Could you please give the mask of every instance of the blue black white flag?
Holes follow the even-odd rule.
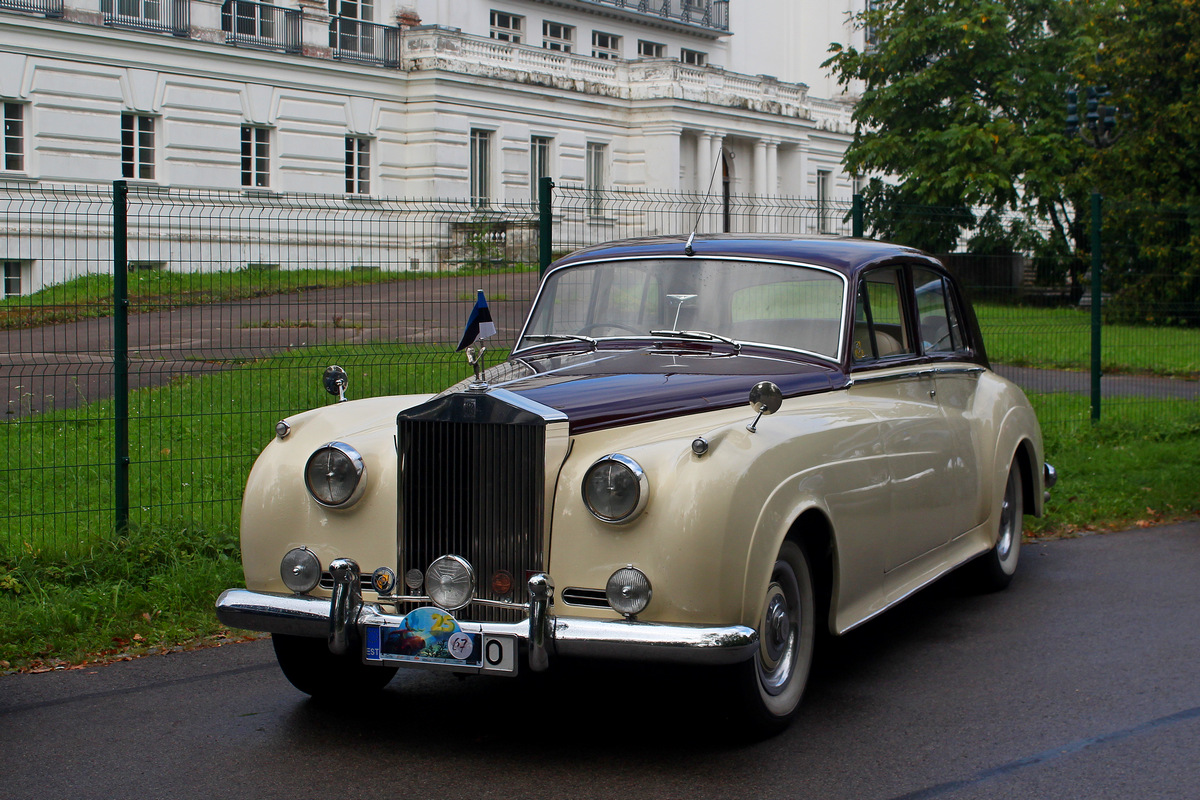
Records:
[[[476,302],[468,320],[461,340],[455,352],[460,352],[482,339],[494,336],[497,330],[491,316],[483,290],[479,288]]]

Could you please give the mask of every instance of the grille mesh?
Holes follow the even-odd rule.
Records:
[[[401,468],[399,523],[401,574],[414,567],[424,572],[435,558],[452,553],[466,559],[476,569],[477,597],[523,603],[528,602],[527,575],[543,570],[543,500],[545,485],[545,426],[540,422],[469,422],[439,419],[417,419],[400,417],[398,421],[398,443]],[[460,619],[474,621],[514,621],[524,616],[523,610],[470,605],[456,613]],[[514,593],[509,599],[493,596],[490,586],[492,574],[504,569],[513,577]]]

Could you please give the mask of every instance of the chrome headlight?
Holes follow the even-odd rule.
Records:
[[[426,592],[432,601],[439,607],[448,611],[458,610],[470,602],[474,594],[475,578],[473,569],[465,559],[452,555],[437,558],[430,566],[425,575]]]
[[[345,508],[356,502],[365,490],[365,464],[363,458],[353,447],[341,442],[331,442],[312,453],[306,465],[304,475],[306,486],[317,503],[328,508]]]
[[[281,577],[286,587],[292,591],[299,594],[307,593],[317,586],[321,575],[321,565],[315,554],[306,548],[296,548],[289,551],[281,561],[280,569]]]
[[[633,565],[618,570],[609,578],[606,588],[606,598],[613,609],[627,617],[634,616],[645,609],[652,597],[652,588],[648,577]]]
[[[604,522],[617,523],[630,521],[643,510],[648,499],[648,478],[639,464],[629,457],[618,454],[610,454],[596,461],[587,471],[584,477],[582,491],[585,504],[593,515]]]

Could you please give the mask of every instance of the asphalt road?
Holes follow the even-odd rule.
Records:
[[[726,698],[708,674],[662,669],[557,664],[547,676],[459,680],[403,671],[371,707],[328,707],[308,701],[283,681],[267,641],[154,657],[85,670],[0,677],[0,798],[526,798],[845,798],[849,799],[1194,798],[1200,796],[1200,522],[1025,546],[1019,577],[1007,591],[979,597],[946,580],[824,649],[799,718],[787,733],[751,744],[727,735]]]

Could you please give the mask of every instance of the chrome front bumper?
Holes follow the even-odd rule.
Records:
[[[514,638],[526,647],[529,666],[534,671],[547,670],[551,656],[570,656],[714,665],[738,663],[751,657],[758,644],[758,633],[747,626],[708,626],[648,623],[628,620],[602,620],[553,616],[553,585],[548,576],[540,574],[530,578],[530,603],[528,620],[516,623],[458,622],[464,631]],[[358,589],[358,570],[356,564],[335,562],[335,585],[332,598],[271,594],[231,588],[222,593],[216,604],[217,618],[230,627],[276,633],[327,639],[333,652],[346,652],[361,643],[363,631],[368,627],[399,626],[404,616],[386,612],[379,603],[364,602]]]

